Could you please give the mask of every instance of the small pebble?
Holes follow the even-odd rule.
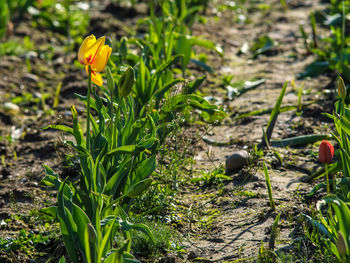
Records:
[[[4,105],[4,110],[7,114],[11,115],[15,115],[19,113],[20,111],[20,110],[19,106],[11,102],[5,102]]]
[[[22,76],[22,80],[25,81],[36,83],[39,81],[38,75],[37,77],[36,75],[29,73],[27,73]]]
[[[34,51],[30,51],[20,56],[22,59],[29,59],[30,61],[34,61],[34,59],[38,57],[38,54]]]
[[[248,164],[249,155],[247,151],[243,150],[242,150],[234,153],[226,159],[226,169],[229,170],[234,170],[242,168],[244,165]]]

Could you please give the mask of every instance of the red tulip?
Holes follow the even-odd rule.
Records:
[[[322,163],[327,163],[327,164],[331,163],[334,153],[334,149],[331,143],[326,140],[323,140],[320,145],[319,148],[319,161]]]

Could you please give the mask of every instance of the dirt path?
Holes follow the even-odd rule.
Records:
[[[273,108],[284,82],[293,80],[315,57],[307,55],[299,30],[299,24],[303,24],[309,34],[310,30],[308,18],[310,12],[321,5],[319,1],[290,1],[290,8],[285,13],[280,6],[280,1],[264,1],[272,8],[265,13],[261,12],[250,13],[251,25],[237,25],[231,15],[225,12],[219,22],[211,21],[204,26],[198,26],[197,30],[202,34],[220,39],[226,53],[221,64],[216,66],[220,74],[234,75],[234,80],[247,80],[264,78],[266,82],[257,88],[247,92],[233,101],[225,101],[233,117],[228,120],[226,125],[214,127],[206,137],[216,141],[228,141],[232,138],[238,142],[230,146],[216,146],[203,144],[203,151],[198,153],[195,157],[197,169],[214,169],[213,165],[224,165],[226,158],[237,150],[251,148],[262,138],[262,129],[268,122],[269,114],[251,117],[241,120],[234,120],[234,116],[255,110]],[[207,231],[200,229],[190,232],[189,244],[189,260],[203,260],[203,262],[230,262],[230,260],[244,259],[252,262],[256,257],[262,242],[267,248],[273,222],[278,213],[282,213],[279,228],[280,232],[276,241],[276,248],[288,250],[296,237],[300,226],[297,222],[298,216],[305,207],[299,194],[310,189],[311,185],[301,182],[301,178],[308,175],[318,167],[316,149],[310,146],[301,148],[272,148],[263,159],[268,165],[273,192],[278,211],[272,211],[269,206],[264,174],[262,169],[254,170],[253,165],[232,175],[234,181],[227,181],[222,189],[205,189],[201,197],[193,199],[190,193],[185,194],[186,206],[200,209],[197,223],[215,211]],[[330,131],[321,115],[322,107],[315,104],[313,106],[305,107],[301,116],[296,115],[295,110],[280,114],[271,138],[281,138],[314,133],[326,133]],[[267,55],[252,60],[246,55],[237,55],[244,42],[251,43],[265,33],[280,44]],[[305,81],[302,99],[304,105],[320,98],[320,87],[325,87],[331,81],[329,77],[323,76]],[[289,85],[282,105],[297,105],[297,92]],[[281,164],[274,151],[278,152],[283,160]],[[208,160],[207,151],[212,152],[212,158]],[[298,87],[302,81],[296,81]],[[219,92],[213,92],[216,96]]]
[[[254,156],[253,147],[262,138],[262,127],[266,126],[269,118],[268,114],[237,120],[233,119],[240,114],[273,107],[285,81],[294,79],[314,58],[306,53],[299,31],[299,24],[304,24],[307,34],[311,31],[308,21],[309,12],[321,6],[321,0],[289,0],[290,8],[284,13],[279,0],[263,1],[270,8],[265,11],[256,9],[257,4],[250,5],[247,18],[251,23],[238,25],[232,12],[224,11],[219,21],[209,15],[207,24],[195,24],[194,33],[222,44],[225,54],[223,58],[210,53],[208,64],[213,67],[215,74],[209,75],[204,91],[224,101],[229,116],[222,125],[213,127],[205,137],[217,141],[226,141],[233,139],[237,142],[229,146],[213,146],[200,141],[199,146],[202,150],[195,155],[194,175],[219,169],[224,164],[227,157],[237,150],[246,149]],[[277,214],[281,212],[278,237],[275,243],[277,248],[288,250],[300,231],[299,215],[307,206],[301,199],[301,195],[313,186],[300,182],[301,178],[317,168],[317,148],[305,146],[301,148],[274,148],[265,152],[265,156],[257,163],[253,163],[231,175],[233,180],[202,187],[190,183],[179,195],[178,205],[183,221],[180,228],[186,239],[186,253],[183,258],[175,257],[178,262],[228,262],[240,259],[253,262],[262,243],[267,247],[273,222]],[[33,99],[23,103],[19,114],[13,117],[0,110],[0,137],[19,133],[19,137],[12,142],[0,141],[0,220],[1,238],[15,237],[22,228],[36,233],[40,232],[33,216],[25,217],[33,209],[39,209],[49,197],[37,184],[43,176],[42,163],[48,164],[63,176],[74,176],[76,172],[63,169],[64,152],[56,131],[44,131],[40,128],[53,123],[68,123],[70,119],[69,107],[77,103],[73,92],[84,94],[86,83],[80,69],[74,66],[75,53],[63,54],[58,36],[49,37],[38,29],[28,28],[28,20],[16,25],[14,34],[20,39],[29,32],[35,37],[34,44],[54,47],[53,60],[49,62],[37,57],[31,58],[31,70],[26,66],[26,58],[0,57],[0,104],[10,101],[13,95],[19,96],[25,92],[33,95]],[[303,115],[298,116],[294,110],[280,114],[272,138],[278,138],[315,133],[328,133],[331,123],[319,114],[328,108],[331,112],[332,106],[330,102],[303,107]],[[141,10],[132,15],[121,12],[126,21],[124,27],[107,12],[102,15],[97,13],[92,16],[92,29],[94,33],[115,36],[127,35],[126,26],[135,26],[139,15],[145,15],[146,8],[143,4]],[[265,79],[265,83],[257,88],[249,91],[232,101],[226,99],[226,90],[221,87],[218,81],[223,75],[234,75],[233,81],[259,79]],[[267,54],[254,59],[248,54],[238,54],[244,42],[250,44],[259,37],[266,34],[280,44]],[[304,105],[324,97],[321,89],[331,83],[330,77],[323,76],[305,81],[302,101]],[[40,104],[40,95],[38,87],[44,83],[44,92],[52,93],[45,103],[51,105],[58,82],[62,82],[61,99],[58,107],[53,115],[43,113]],[[264,174],[261,168],[261,161],[267,162],[277,211],[272,211],[269,206]],[[297,92],[289,86],[282,105],[297,105]],[[5,252],[0,252],[0,261],[13,257],[10,262],[24,262],[20,255],[9,255]],[[1,223],[11,216],[17,218],[6,224]],[[274,150],[283,158],[281,163]],[[58,254],[62,254],[64,249],[60,246]],[[81,114],[83,109],[78,105],[77,109]],[[295,81],[298,87],[302,81]],[[53,245],[48,249],[57,249]],[[55,254],[54,250],[46,253]],[[207,151],[211,157],[209,161]]]

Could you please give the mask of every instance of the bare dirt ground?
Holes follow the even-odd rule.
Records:
[[[272,108],[277,100],[284,82],[294,80],[304,67],[313,61],[314,57],[307,54],[299,30],[299,24],[303,24],[309,32],[308,14],[322,5],[319,1],[291,1],[289,10],[284,11],[277,1],[264,1],[272,7],[265,13],[251,12],[249,17],[253,22],[247,25],[238,25],[230,14],[224,13],[218,23],[209,19],[208,24],[197,26],[195,31],[212,39],[219,39],[224,47],[225,55],[221,62],[216,64],[216,73],[234,75],[234,80],[249,80],[253,78],[263,78],[267,81],[257,88],[246,93],[232,101],[225,102],[232,117],[225,124],[213,127],[205,137],[218,142],[237,141],[228,146],[218,146],[202,143],[202,150],[194,157],[197,162],[196,169],[213,169],[214,165],[224,165],[227,157],[237,150],[252,149],[253,144],[258,144],[262,137],[262,127],[266,127],[270,114],[250,117],[240,120],[234,120],[235,116],[255,110]],[[282,213],[279,228],[279,234],[275,244],[278,249],[288,251],[300,232],[299,216],[308,206],[301,195],[311,189],[312,185],[303,183],[301,179],[308,176],[319,166],[316,153],[318,149],[309,145],[296,148],[271,148],[263,159],[267,163],[277,210],[272,212],[269,204],[264,173],[261,165],[252,164],[247,168],[232,174],[233,181],[227,181],[220,195],[215,189],[205,190],[202,195],[194,199],[191,191],[184,194],[185,204],[193,209],[197,208],[201,210],[201,216],[210,217],[215,210],[208,232],[202,233],[201,229],[190,231],[189,247],[190,259],[201,259],[205,262],[229,262],[239,259],[248,262],[255,261],[262,242],[266,248],[270,239],[271,228],[278,213]],[[280,114],[271,138],[279,139],[315,133],[326,134],[330,132],[330,121],[322,117],[321,112],[332,112],[331,97],[327,102],[321,90],[332,84],[331,76],[322,76],[312,79],[304,80],[304,90],[302,98],[304,106],[315,99],[318,103],[303,107],[303,114],[299,117],[294,110]],[[251,43],[265,33],[280,44],[270,54],[253,59],[248,56],[238,54],[239,50],[245,42]],[[282,105],[297,105],[297,93],[289,83]],[[272,151],[277,151],[283,159],[282,164]],[[213,93],[219,96],[225,93],[224,89]],[[299,87],[303,81],[296,79],[295,83]],[[212,153],[209,159],[207,152]],[[217,89],[214,85],[211,90]]]
[[[238,24],[233,14],[225,10],[219,19],[215,19],[211,11],[207,10],[208,20],[207,24],[195,24],[194,34],[201,35],[222,45],[224,49],[224,58],[210,53],[208,62],[213,68],[215,73],[209,76],[203,91],[223,99],[229,116],[221,125],[213,127],[204,137],[220,142],[234,139],[236,143],[226,146],[216,146],[200,141],[194,167],[195,173],[202,169],[210,171],[225,163],[226,158],[237,150],[246,149],[253,155],[253,146],[262,138],[262,129],[268,122],[269,114],[234,120],[237,115],[255,110],[273,108],[284,82],[294,79],[314,58],[306,52],[299,31],[299,24],[304,24],[306,32],[311,32],[308,20],[309,11],[322,7],[321,1],[289,1],[289,9],[284,11],[277,0],[264,1],[271,8],[263,13],[250,6],[248,17],[252,23]],[[267,247],[273,222],[278,213],[282,212],[276,244],[277,249],[289,250],[301,229],[298,216],[314,203],[306,203],[302,195],[311,189],[312,185],[301,181],[302,177],[310,175],[318,166],[315,146],[304,146],[299,148],[274,148],[269,150],[263,159],[267,163],[277,210],[273,212],[269,206],[264,174],[261,168],[261,160],[231,174],[233,181],[225,181],[223,186],[198,187],[194,185],[187,186],[178,196],[178,205],[182,207],[183,221],[179,230],[186,239],[185,255],[173,260],[177,262],[228,262],[240,259],[247,262],[255,260],[262,243]],[[45,125],[70,122],[69,109],[71,104],[78,104],[72,93],[84,94],[86,85],[82,72],[73,65],[76,53],[66,54],[58,48],[62,43],[54,36],[49,38],[38,29],[28,28],[28,20],[16,24],[14,37],[20,38],[30,30],[37,45],[51,45],[56,47],[52,61],[44,61],[38,56],[31,59],[31,73],[25,63],[25,58],[7,57],[0,58],[0,100],[2,104],[15,95],[19,96],[24,92],[32,94],[34,98],[40,98],[38,91],[40,85],[44,85],[44,91],[53,94],[58,82],[62,82],[60,104],[53,115],[47,115],[40,108],[40,102],[33,100],[22,103],[20,115],[12,116],[0,110],[0,131],[2,136],[20,134],[12,143],[0,141],[0,153],[2,160],[0,167],[0,220],[8,218],[12,215],[27,214],[33,209],[41,208],[43,200],[51,200],[38,184],[43,175],[42,163],[48,164],[65,176],[75,173],[64,168],[64,149],[56,131],[42,130]],[[295,110],[284,112],[279,115],[272,137],[280,139],[292,136],[315,133],[324,134],[330,131],[331,122],[321,116],[322,112],[332,112],[332,98],[324,99],[323,89],[332,84],[332,76],[322,76],[305,81],[302,103],[306,105],[314,100],[319,102],[304,107],[302,115],[298,116]],[[107,22],[102,21],[100,12],[94,14],[91,26],[95,34],[111,34],[118,37],[128,34],[121,25],[126,21],[126,25],[133,26],[138,17],[145,11],[124,12],[125,17],[116,20],[109,9],[103,14],[111,17]],[[226,92],[217,81],[222,75],[234,75],[234,81],[265,78],[265,83],[257,88],[249,91],[232,101],[227,100]],[[238,54],[245,41],[250,44],[264,33],[280,44],[267,54],[252,60],[251,54]],[[14,235],[23,228],[39,232],[35,223],[24,221],[0,226],[2,238]],[[297,105],[297,92],[289,85],[282,105]],[[19,255],[3,255],[10,262],[24,262]],[[274,149],[282,156],[282,163],[274,153]],[[52,95],[45,103],[53,105]],[[55,248],[51,248],[46,252],[54,254]],[[296,80],[297,87],[303,81]]]

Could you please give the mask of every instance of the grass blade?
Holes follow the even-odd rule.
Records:
[[[275,210],[276,210],[274,201],[272,195],[272,191],[271,184],[268,171],[267,172],[267,168],[265,162],[263,164],[265,176],[266,183],[269,197],[270,204],[272,209]]]

